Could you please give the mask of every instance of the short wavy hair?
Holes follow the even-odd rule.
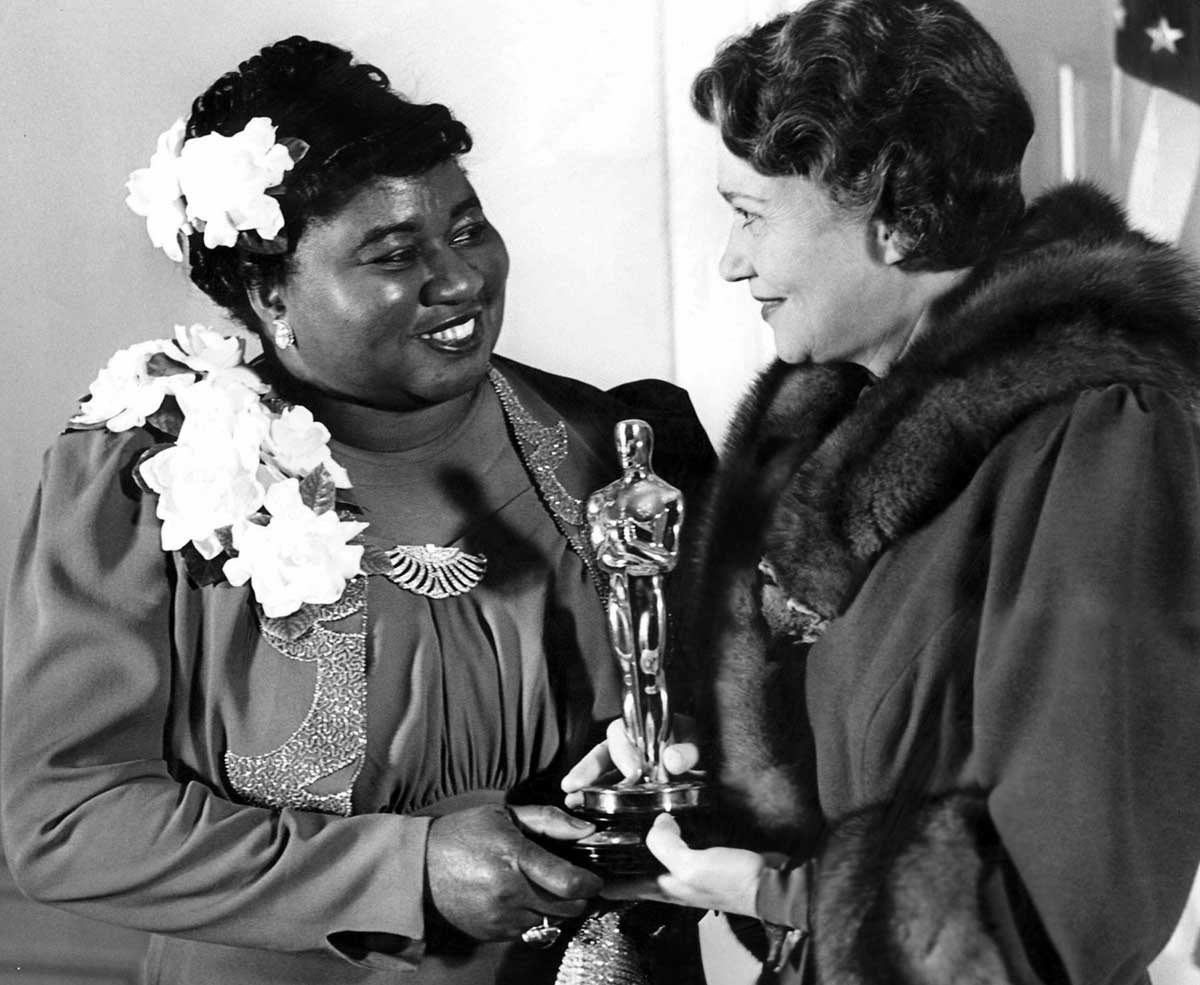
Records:
[[[954,0],[813,0],[798,11],[778,17],[726,43],[693,83],[692,103],[702,118],[717,125],[727,148],[765,175],[801,175],[821,184],[842,209],[886,221],[897,235],[907,269],[953,269],[971,265],[993,250],[1024,213],[1019,169],[1035,124],[1028,101],[1003,51],[974,17]]]
[[[236,246],[207,247],[200,232],[189,236],[188,253],[191,280],[204,292],[245,326],[257,331],[260,325],[247,296],[249,287],[287,273],[298,240],[311,221],[334,213],[376,176],[413,177],[469,151],[473,143],[465,126],[443,105],[413,103],[391,89],[387,75],[373,64],[355,61],[351,52],[329,43],[294,35],[266,47],[217,80],[194,101],[185,132],[188,138],[216,132],[231,137],[256,116],[268,116],[276,127],[276,139],[297,138],[310,145],[306,155],[286,174],[279,198],[288,242],[285,254],[264,254],[250,249],[240,240]]]

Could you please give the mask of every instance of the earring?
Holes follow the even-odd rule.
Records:
[[[296,340],[293,330],[285,319],[278,318],[273,320],[273,338],[275,346],[279,349],[287,349],[294,345]]]

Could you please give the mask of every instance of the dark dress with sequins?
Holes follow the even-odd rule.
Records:
[[[427,928],[423,887],[425,839],[431,817],[482,803],[515,800],[558,802],[557,780],[619,712],[619,687],[582,524],[581,499],[617,474],[610,429],[621,417],[642,416],[658,431],[657,471],[689,493],[713,466],[712,450],[683,391],[662,383],[632,384],[609,393],[499,359],[463,421],[432,443],[381,455],[334,445],[355,486],[350,493],[375,543],[452,546],[487,559],[486,575],[468,594],[434,599],[377,576],[356,579],[299,641],[276,636],[260,623],[246,588],[190,585],[179,557],[162,552],[153,499],[130,483],[130,467],[153,439],[146,431],[68,433],[48,452],[41,491],[21,547],[7,623],[3,727],[5,837],[16,877],[30,895],[85,915],[153,932],[144,979],[152,983],[449,983],[552,980],[559,954],[515,944],[480,944]]]

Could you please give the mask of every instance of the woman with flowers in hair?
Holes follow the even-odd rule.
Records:
[[[145,979],[165,983],[467,982],[548,980],[562,955],[556,924],[582,915],[600,880],[543,847],[593,830],[551,806],[562,771],[596,740],[596,725],[618,713],[620,696],[580,501],[617,474],[611,427],[626,416],[646,418],[661,434],[659,471],[687,490],[710,468],[711,449],[683,391],[653,380],[605,392],[492,355],[502,320],[509,256],[458,162],[472,142],[444,106],[412,104],[389,89],[384,73],[332,45],[294,37],[270,46],[215,82],[161,138],[149,167],[131,175],[128,205],[145,218],[151,239],[243,327],[242,335],[196,325],[114,355],[45,461],[42,485],[20,548],[4,639],[2,817],[6,852],[17,884],[34,899],[153,933]],[[261,343],[262,357],[247,363],[244,334]]]

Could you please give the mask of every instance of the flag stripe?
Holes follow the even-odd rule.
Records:
[[[1129,179],[1127,205],[1132,223],[1154,236],[1171,242],[1178,242],[1189,213],[1200,168],[1200,105],[1164,89],[1154,88],[1149,95],[1138,138]]]

